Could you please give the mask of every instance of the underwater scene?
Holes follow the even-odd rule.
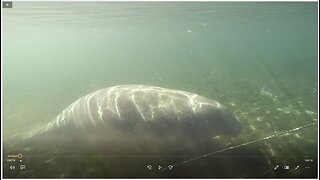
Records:
[[[2,51],[2,76],[3,174],[4,178],[109,178],[181,178],[316,178],[318,172],[318,3],[314,2],[124,2],[20,2],[3,7]]]

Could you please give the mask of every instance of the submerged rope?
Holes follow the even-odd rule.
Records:
[[[245,146],[256,143],[260,142],[277,137],[285,135],[288,133],[294,132],[311,126],[316,124],[319,122],[315,122],[302,126],[292,129],[286,131],[282,131],[271,135],[266,137],[251,141],[242,144],[236,145],[223,149],[206,154],[199,156],[193,158],[188,160],[183,161],[183,162],[172,165],[171,165],[170,169],[172,169],[174,167],[180,166],[189,162],[204,158],[208,156],[209,156],[223,152],[233,149],[239,148]],[[162,169],[161,168],[160,172],[169,169],[169,167],[166,167]]]

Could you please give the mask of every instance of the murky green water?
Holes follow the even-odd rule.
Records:
[[[220,3],[216,2],[188,3],[156,3],[122,3],[108,2],[87,3],[65,2],[57,3],[41,2],[13,2],[13,9],[3,9],[3,133],[5,139],[45,125],[53,119],[64,109],[77,99],[93,91],[110,86],[124,84],[144,84],[193,92],[217,100],[226,106],[240,119],[243,129],[237,138],[223,137],[215,137],[215,140],[225,143],[226,148],[231,146],[253,141],[312,123],[317,122],[318,79],[317,34],[317,3]],[[267,157],[267,165],[255,173],[238,175],[244,177],[282,176],[269,170],[278,164],[282,166],[288,164],[295,166],[305,164],[304,159],[309,158],[317,159],[317,124],[260,142],[250,144],[244,148],[251,148]],[[283,176],[315,176],[317,171],[313,170],[291,171]]]

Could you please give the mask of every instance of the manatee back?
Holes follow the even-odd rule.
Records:
[[[216,121],[221,125],[225,119],[221,119],[220,113],[226,110],[224,106],[213,100],[189,92],[167,89],[158,87],[139,85],[125,85],[123,86],[116,86],[99,90],[82,97],[73,103],[62,112],[55,120],[48,124],[48,128],[54,128],[67,127],[71,130],[74,129],[85,132],[97,132],[100,128],[107,134],[123,134],[123,131],[130,133],[136,133],[134,137],[144,136],[142,132],[146,132],[157,135],[172,135],[199,137],[197,136],[205,135],[207,139],[209,133],[212,137],[218,133],[217,127],[222,128],[221,134],[223,129],[227,129],[232,126],[238,126],[239,122],[234,118],[226,119],[232,122],[225,126],[217,126]]]

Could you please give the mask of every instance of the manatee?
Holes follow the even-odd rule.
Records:
[[[122,158],[118,159],[110,158],[105,159],[102,157],[147,157],[186,156],[203,154],[221,148],[212,143],[212,138],[219,135],[236,136],[240,133],[242,128],[239,121],[225,106],[214,100],[190,92],[143,85],[120,85],[98,90],[80,98],[67,107],[52,121],[45,126],[30,132],[19,140],[9,141],[4,145],[5,149],[4,154],[22,153],[27,159],[29,165],[43,170],[38,172],[31,169],[23,172],[17,176],[22,177],[34,176],[39,177],[54,177],[58,175],[63,177],[88,176],[92,169],[93,177],[110,175],[121,176],[144,173],[145,169],[139,169],[143,172],[127,170],[137,166],[144,166],[145,161],[141,159],[137,161],[130,158],[126,160]],[[124,163],[128,164],[128,168],[118,171],[119,167],[124,167]],[[9,177],[16,177],[17,175],[5,174]],[[63,159],[58,157],[70,157],[76,158]],[[159,161],[153,158],[147,162]],[[83,172],[80,167],[88,170]]]
[[[149,152],[160,151],[166,147],[194,148],[197,149],[200,143],[218,135],[226,135],[237,136],[241,131],[241,125],[239,121],[225,106],[214,100],[189,92],[152,86],[140,85],[120,85],[98,90],[80,98],[66,108],[52,121],[45,127],[30,133],[25,139],[36,140],[35,145],[41,142],[61,145],[73,148],[86,148],[90,143],[90,148],[94,147],[98,149],[108,149],[107,151],[118,154],[144,150]]]

